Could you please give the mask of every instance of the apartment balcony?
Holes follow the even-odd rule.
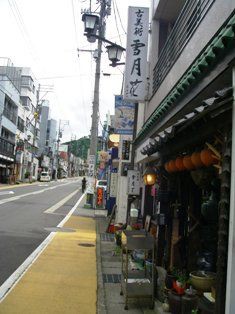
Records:
[[[150,102],[146,114],[147,119],[161,103],[165,100],[169,93],[184,76],[187,71],[192,65],[195,60],[202,54],[204,50],[213,40],[225,23],[230,17],[235,8],[235,3],[219,0],[187,0],[178,15],[173,27],[168,35],[163,47],[161,47],[159,56],[155,45],[150,52],[151,72],[151,81]],[[153,29],[153,36],[159,36],[159,42],[162,35]],[[154,16],[161,24],[161,16],[157,15],[157,8]],[[170,1],[166,0],[167,4]],[[152,38],[152,41],[156,40]]]
[[[8,119],[15,125],[16,125],[17,121],[17,113],[15,111],[7,109],[8,108],[4,108],[3,112],[3,116],[4,116]]]
[[[20,97],[21,101],[21,102],[24,108],[28,111],[30,111],[32,106],[32,103],[30,98],[26,96],[22,96]]]
[[[9,141],[1,137],[0,138],[0,157],[1,159],[1,155],[6,156],[11,159],[14,158],[14,147],[15,145]]]

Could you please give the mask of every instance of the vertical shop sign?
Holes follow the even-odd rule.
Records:
[[[88,160],[88,165],[89,169],[88,167],[89,171],[89,176],[93,177],[94,176],[95,164],[95,155],[89,155]]]
[[[136,170],[128,170],[128,195],[139,195],[140,193],[140,172]]]
[[[111,174],[110,183],[110,197],[116,197],[117,195],[117,189],[118,177],[117,170],[116,172],[112,172]]]
[[[123,140],[122,143],[122,160],[129,160],[130,156],[130,141],[126,140]]]
[[[128,21],[126,58],[124,90],[124,100],[135,101],[144,101],[146,96],[146,79],[147,75],[146,71],[147,67],[147,58],[148,40],[149,18],[149,9],[142,7],[129,7],[128,12]]]

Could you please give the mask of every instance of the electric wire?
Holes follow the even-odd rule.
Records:
[[[8,3],[10,7],[12,13],[20,31],[25,42],[31,55],[34,60],[34,61],[38,62],[39,60],[38,56],[36,55],[36,51],[33,45],[26,27],[19,9],[15,0],[8,0]]]
[[[123,25],[119,10],[117,5],[116,0],[114,0],[114,4],[116,7],[117,13],[119,18],[120,24],[123,30],[125,35],[127,35],[127,33]]]
[[[114,10],[114,13],[115,23],[118,35],[121,46],[122,46],[122,41],[119,30],[117,20],[116,12],[115,5],[113,6]]]
[[[78,35],[76,22],[75,15],[74,2],[75,1],[71,0],[72,8],[73,20],[74,26],[74,28],[75,40],[78,48]]]

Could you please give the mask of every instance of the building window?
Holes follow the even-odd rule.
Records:
[[[15,124],[16,124],[17,120],[17,106],[15,106],[15,105],[9,98],[5,97],[4,107],[3,114],[6,118],[7,118],[12,122]]]
[[[21,102],[24,107],[28,107],[26,108],[29,109],[31,105],[31,99],[29,97],[25,96],[21,96]]]
[[[2,127],[1,136],[3,138],[13,143],[15,143],[15,134],[6,129],[7,128]]]
[[[19,117],[18,116],[17,128],[22,132],[24,132],[24,120]]]
[[[21,83],[22,87],[26,87],[30,90],[33,91],[34,87],[33,80],[30,76],[21,76]]]

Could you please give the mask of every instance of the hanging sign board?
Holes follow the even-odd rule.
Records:
[[[128,195],[139,195],[140,193],[140,172],[136,170],[128,170]]]
[[[123,140],[122,143],[122,160],[129,160],[130,156],[130,141],[126,140]]]
[[[147,65],[148,36],[149,22],[149,9],[144,7],[128,7],[128,21],[126,53],[125,78],[124,76],[124,100],[137,102],[140,101],[144,101],[146,97],[146,85],[147,71],[146,73]]]
[[[115,98],[115,133],[118,134],[122,134],[129,135],[133,134],[134,119],[135,109],[135,104],[131,102],[127,102],[123,100],[123,96],[121,95],[116,95]]]

